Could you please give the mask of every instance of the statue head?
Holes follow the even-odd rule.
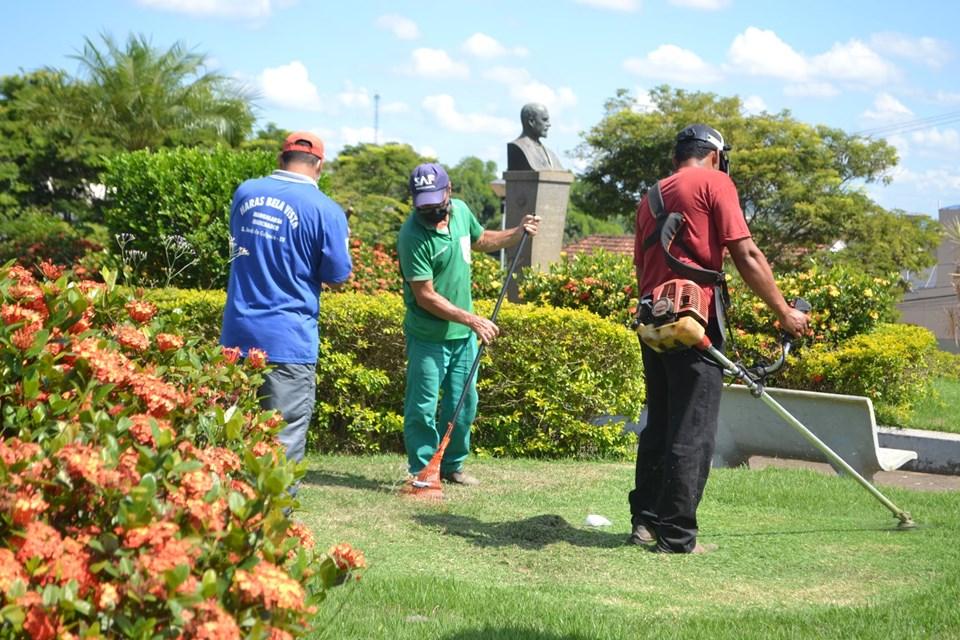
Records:
[[[521,110],[521,121],[523,129],[523,135],[537,140],[547,136],[547,132],[550,126],[549,115],[545,106],[538,103],[528,103],[523,106]]]

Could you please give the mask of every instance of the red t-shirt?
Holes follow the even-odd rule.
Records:
[[[675,242],[670,252],[681,261],[703,268],[719,271],[723,263],[723,248],[727,243],[751,236],[742,211],[735,185],[728,175],[720,171],[699,167],[685,167],[661,181],[661,190],[666,212],[682,212],[687,222],[678,236],[692,255],[679,248]],[[637,210],[634,263],[642,268],[641,297],[650,294],[655,287],[667,281],[682,277],[669,268],[659,240],[647,250],[643,249],[644,240],[657,228],[646,195],[641,201]],[[714,315],[712,285],[703,285],[705,297],[710,301],[710,316]]]

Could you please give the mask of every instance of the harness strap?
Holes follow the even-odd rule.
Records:
[[[658,243],[661,245],[669,268],[682,277],[702,285],[713,285],[715,314],[721,335],[726,334],[726,310],[730,304],[725,272],[701,268],[681,261],[671,254],[670,250],[673,245],[677,245],[682,251],[692,258],[692,253],[679,236],[686,221],[682,213],[676,212],[666,213],[659,180],[647,193],[649,208],[656,221],[656,228],[644,241],[643,246],[645,250]]]

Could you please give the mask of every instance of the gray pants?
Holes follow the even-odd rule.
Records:
[[[288,424],[279,434],[278,439],[286,447],[286,455],[289,460],[299,462],[304,458],[307,433],[316,401],[316,364],[294,364],[281,363],[272,365],[273,369],[267,376],[259,391],[262,409],[278,409]]]

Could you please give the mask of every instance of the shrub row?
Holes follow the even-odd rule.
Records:
[[[590,419],[605,414],[636,416],[643,402],[642,372],[636,339],[629,331],[586,312],[507,304],[502,307],[498,322],[503,334],[485,353],[479,380],[480,404],[473,439],[475,451],[497,455],[560,456],[612,456],[626,454],[629,438],[621,434],[621,425],[593,426]],[[318,367],[318,411],[310,434],[314,444],[322,450],[368,452],[402,450],[402,412],[405,360],[402,299],[396,294],[365,295],[353,293],[325,294],[321,301],[321,351]],[[217,337],[224,295],[207,292],[167,291],[151,294],[163,313],[176,315],[187,326],[202,328],[212,340]],[[492,301],[478,301],[477,313],[490,314]]]
[[[255,357],[246,361],[183,330],[175,314],[158,315],[155,304],[120,292],[106,273],[105,284],[77,278],[46,262],[38,278],[22,267],[3,266],[0,281],[0,637],[165,638],[169,637],[288,638],[307,632],[325,591],[362,563],[362,556],[341,545],[324,554],[314,549],[310,531],[290,521],[284,510],[294,504],[287,490],[304,470],[286,461],[274,436],[282,421],[274,412],[261,413],[254,393],[263,378]]]

